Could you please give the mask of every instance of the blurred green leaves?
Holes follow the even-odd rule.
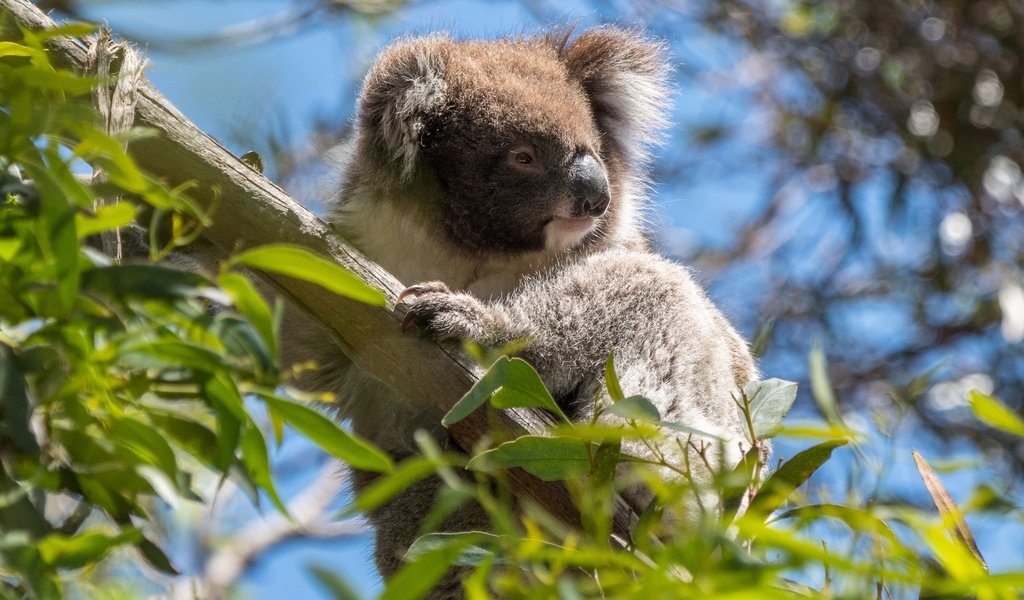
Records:
[[[245,276],[227,269],[216,279],[143,260],[117,265],[94,249],[97,234],[128,226],[142,210],[172,218],[172,240],[151,252],[158,257],[187,243],[208,220],[183,189],[169,190],[137,168],[121,143],[95,127],[88,94],[97,81],[50,65],[42,41],[45,35],[24,32],[20,40],[0,41],[0,162],[3,194],[0,204],[0,597],[61,598],[69,572],[89,572],[112,552],[130,548],[161,573],[176,574],[174,566],[156,542],[143,534],[160,499],[173,507],[184,501],[209,501],[192,485],[203,473],[229,479],[287,511],[275,484],[263,424],[289,425],[329,453],[366,470],[390,471],[391,459],[312,408],[278,396],[277,317]],[[229,265],[262,268],[311,281],[360,300],[382,304],[381,295],[331,263],[297,247],[250,249]],[[56,521],[60,514],[43,508],[57,500],[76,502],[75,518]],[[95,166],[104,169],[108,182],[94,186],[86,176]],[[108,205],[97,201],[110,194],[130,199]],[[124,235],[142,235],[135,229],[124,229]]]

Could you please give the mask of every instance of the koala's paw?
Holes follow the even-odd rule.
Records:
[[[484,303],[467,294],[451,292],[443,282],[435,281],[411,286],[402,291],[398,298],[399,303],[405,302],[408,307],[403,323],[403,330],[415,324],[426,336],[437,341],[467,339],[477,341],[483,341],[488,338],[489,326],[494,320],[490,310]]]

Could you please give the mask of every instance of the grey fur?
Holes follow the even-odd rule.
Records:
[[[661,46],[628,29],[596,28],[573,37],[564,34],[483,42],[456,42],[441,36],[400,41],[384,52],[368,76],[361,97],[355,145],[342,193],[329,218],[351,242],[407,285],[430,282],[408,301],[417,324],[439,340],[472,339],[488,345],[528,338],[523,357],[533,364],[568,412],[580,419],[592,413],[605,359],[614,349],[623,388],[652,399],[665,418],[726,438],[718,461],[734,466],[746,444],[733,398],[757,373],[746,345],[682,267],[651,252],[642,231],[647,149],[665,120],[667,66]],[[400,459],[414,453],[413,431],[424,428],[450,449],[437,411],[412,406],[349,363],[325,333],[295,314],[288,315],[285,360],[316,360],[322,367],[301,383],[337,392],[354,429]],[[377,528],[376,560],[385,578],[395,573],[438,489],[438,480],[427,480],[369,516]],[[579,191],[611,195],[607,210],[589,221],[577,221],[573,195]],[[486,529],[486,517],[471,505],[444,523],[444,530]],[[590,176],[589,186],[574,180],[571,165],[585,163],[605,170],[608,186]],[[449,576],[430,597],[461,598],[457,575]],[[375,479],[370,473],[355,473],[357,492]]]

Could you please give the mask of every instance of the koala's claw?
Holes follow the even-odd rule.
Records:
[[[475,339],[483,334],[483,328],[488,319],[487,308],[478,300],[467,294],[452,293],[443,282],[428,282],[411,286],[402,291],[398,298],[399,302],[407,300],[408,308],[402,322],[403,332],[414,325],[418,325],[426,336],[437,341],[459,339]]]
[[[438,281],[418,284],[407,287],[398,295],[396,303],[400,303],[404,300],[409,297],[415,298],[426,293],[450,293],[450,291],[444,283]]]

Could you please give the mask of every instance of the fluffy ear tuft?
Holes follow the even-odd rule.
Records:
[[[600,27],[586,31],[574,39],[564,42],[559,52],[571,75],[581,83],[589,97],[599,128],[619,146],[627,161],[642,163],[648,159],[648,147],[659,141],[660,131],[667,123],[666,115],[669,97],[669,66],[664,45],[649,39],[637,31],[612,27]]]
[[[382,147],[390,160],[400,162],[402,179],[407,178],[413,171],[429,117],[444,105],[446,97],[445,67],[451,41],[445,37],[431,36],[397,43],[386,49],[366,78],[360,100],[361,127],[374,138],[374,142]]]

